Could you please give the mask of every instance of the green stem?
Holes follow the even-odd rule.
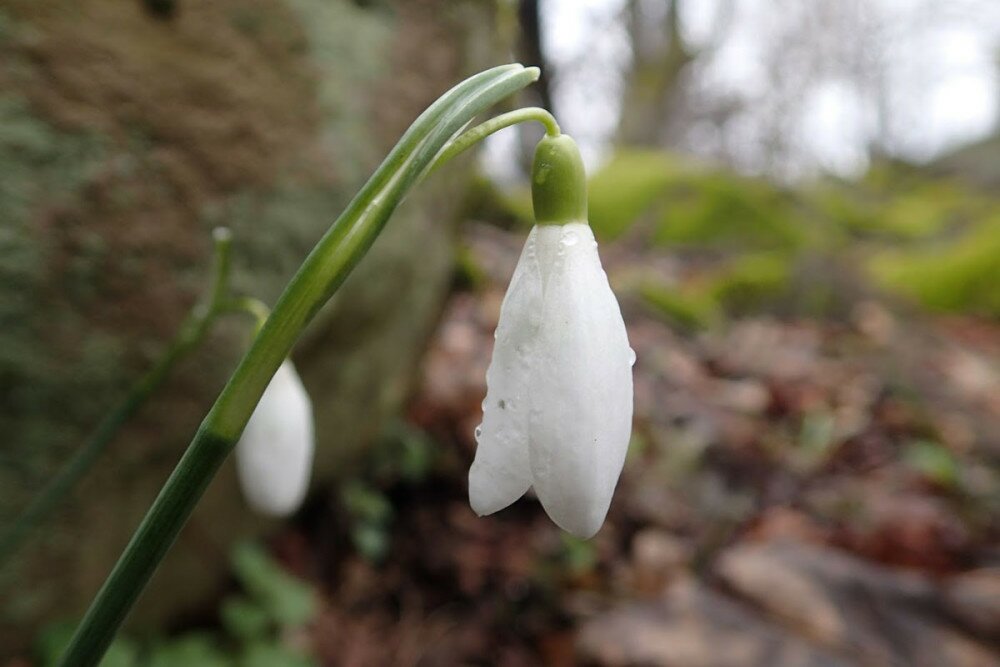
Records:
[[[253,318],[255,323],[254,332],[254,337],[260,332],[270,315],[270,310],[266,304],[258,299],[246,296],[240,296],[228,300],[223,308],[225,312],[243,313]]]
[[[75,454],[56,474],[9,527],[0,534],[0,567],[15,553],[34,528],[53,511],[100,458],[121,428],[162,384],[175,364],[201,342],[219,311],[219,307],[228,288],[229,262],[231,242],[229,231],[223,227],[213,231],[214,245],[213,268],[210,286],[202,300],[192,308],[177,334],[150,370],[146,372],[130,390],[123,402],[102,420],[95,431]]]
[[[522,122],[535,121],[540,122],[545,128],[548,137],[558,137],[561,131],[556,119],[547,110],[537,107],[529,107],[512,111],[493,118],[463,133],[445,147],[428,171],[433,172],[442,164],[450,160],[497,131]]]
[[[233,448],[275,370],[287,356],[304,327],[341,284],[374,241],[395,208],[452,136],[474,117],[507,96],[537,79],[538,69],[511,65],[489,70],[464,81],[440,98],[415,121],[383,163],[307,257],[230,379],[88,611],[60,663],[65,667],[88,667],[97,664],[132,605],[180,531],[219,466]]]

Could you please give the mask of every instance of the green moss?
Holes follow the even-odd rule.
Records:
[[[640,287],[640,295],[656,312],[670,323],[688,331],[694,331],[717,326],[723,319],[723,314],[719,304],[705,288],[699,285],[678,287],[649,282]]]
[[[697,330],[716,326],[728,317],[776,310],[792,299],[792,283],[793,265],[787,256],[779,253],[757,253],[738,258],[730,263],[678,286],[669,286],[649,281],[640,287],[640,294],[644,300],[671,323],[688,330]]]
[[[336,156],[336,183],[332,183],[328,174],[307,174],[305,178],[288,179],[269,188],[245,188],[219,202],[212,203],[202,212],[206,228],[221,224],[232,228],[235,238],[233,284],[237,290],[253,294],[273,304],[287,280],[325,230],[348,202],[348,193],[359,187],[378,159],[378,147],[370,132],[370,96],[361,94],[370,81],[382,79],[387,69],[391,27],[384,14],[369,11],[349,3],[332,3],[321,0],[287,0],[301,21],[306,37],[306,49],[317,73],[317,97],[323,113],[319,141],[325,143],[329,155]],[[256,34],[262,26],[247,24],[261,19],[256,13],[236,8],[229,18],[243,30]],[[191,269],[200,275],[200,266]]]
[[[770,309],[790,296],[792,273],[792,265],[788,257],[778,253],[758,253],[741,257],[715,274],[704,291],[729,315],[739,314],[744,315]]]
[[[13,21],[7,12],[0,9],[0,44],[2,44],[8,40],[14,31],[14,25]]]
[[[867,183],[851,184],[849,188],[840,184],[823,186],[808,194],[812,203],[833,222],[835,227],[854,237],[879,241],[915,242],[939,236],[981,209],[981,198],[948,182],[909,179],[906,183],[890,188],[883,184],[877,189]]]
[[[501,188],[494,188],[495,203],[504,211],[513,217],[515,221],[523,224],[525,228],[530,228],[535,222],[530,189],[529,187],[517,187],[506,190]]]
[[[889,201],[881,215],[875,218],[880,224],[881,231],[894,238],[902,240],[916,240],[932,237],[945,229],[962,202],[961,195],[942,183],[931,183],[913,192],[907,192]]]
[[[41,443],[64,441],[80,434],[73,422],[84,410],[79,403],[64,401],[66,385],[77,385],[81,402],[95,395],[93,389],[110,376],[117,380],[120,368],[115,347],[109,338],[98,333],[68,353],[72,361],[57,370],[52,367],[50,353],[38,344],[49,335],[72,331],[75,315],[69,311],[54,319],[51,309],[39,308],[47,282],[47,265],[54,247],[41,233],[35,217],[41,211],[66,204],[79,192],[106,154],[102,142],[88,134],[62,132],[36,116],[25,100],[15,95],[0,96],[0,210],[4,222],[0,226],[0,429],[5,433],[7,454],[16,464],[0,466],[0,488],[5,490],[0,502],[0,518],[20,505],[20,498],[10,498],[15,489],[37,483],[50,460],[66,450],[40,447]],[[60,420],[52,420],[51,414],[61,414]]]
[[[460,286],[469,288],[473,290],[479,290],[488,283],[488,275],[485,270],[481,265],[476,255],[468,245],[460,245],[456,250],[455,256],[456,272],[456,281]]]
[[[968,312],[991,317],[1000,317],[1000,213],[956,241],[932,247],[900,251],[888,250],[874,256],[868,267],[876,281],[889,291],[912,298],[930,309],[946,312]]]
[[[589,183],[589,205],[590,223],[598,237],[605,240],[613,239],[625,232],[635,221],[665,196],[665,188],[672,180],[676,171],[673,161],[664,153],[649,151],[629,150],[620,152],[592,176]]]
[[[721,172],[696,176],[689,176],[674,185],[668,204],[656,230],[655,241],[667,245],[708,246],[737,249],[793,249],[801,246],[809,239],[803,218],[795,212],[793,198],[763,181],[744,178]]]

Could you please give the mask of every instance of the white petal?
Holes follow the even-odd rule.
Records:
[[[528,382],[530,370],[528,360],[541,317],[541,286],[535,250],[536,229],[532,229],[526,242],[501,307],[492,359],[487,372],[487,394],[483,404],[483,422],[476,431],[477,451],[469,475],[470,505],[479,516],[493,513],[509,505],[523,495],[531,485],[528,457]]]
[[[286,360],[277,370],[250,419],[236,448],[237,471],[244,495],[249,505],[258,512],[273,516],[287,516],[299,508],[306,493],[311,471],[314,447],[313,419],[311,402],[292,363]]]
[[[530,458],[533,483],[543,507],[558,526],[579,537],[591,537],[602,525],[624,463],[631,432],[633,397],[631,365],[635,357],[629,345],[620,309],[601,266],[592,231],[585,222],[559,226],[541,226],[537,239],[538,255],[554,259],[540,262],[544,287],[542,322],[531,358]]]

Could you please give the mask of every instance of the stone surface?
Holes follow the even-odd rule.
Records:
[[[852,663],[787,632],[766,620],[753,609],[725,597],[691,581],[675,584],[661,601],[629,604],[596,617],[582,626],[578,636],[578,652],[585,663],[613,667],[637,666],[688,667],[848,667]]]
[[[928,666],[944,665],[976,667],[999,664],[1000,656],[996,650],[965,634],[942,612],[939,587],[926,577],[869,563],[833,549],[790,542],[739,545],[725,553],[717,563],[717,572],[723,583],[766,615],[779,620],[793,631],[841,654],[848,655],[858,664]]]
[[[624,601],[583,621],[577,636],[578,656],[586,663],[606,666],[723,667],[730,665],[802,667],[821,666],[994,667],[1000,664],[1000,636],[995,633],[996,573],[987,569],[958,576],[944,585],[921,575],[875,565],[831,548],[797,542],[773,541],[737,545],[725,551],[715,563],[711,586],[688,577],[673,583],[657,601]]]
[[[956,576],[945,585],[944,596],[945,608],[971,630],[980,634],[984,637],[1000,642],[1000,566],[975,570]]]
[[[691,545],[667,532],[654,529],[645,529],[634,536],[632,542],[632,588],[641,594],[659,594],[671,580],[684,574],[693,557],[693,551]]]
[[[210,227],[223,223],[234,230],[234,286],[272,303],[301,260],[411,120],[440,93],[470,71],[493,63],[488,10],[482,2],[433,0],[368,4],[321,0],[183,2],[171,18],[147,13],[140,2],[10,0],[0,8],[0,252],[0,427],[5,443],[0,469],[0,525],[12,518],[160,352],[197,296],[206,277]],[[344,470],[399,406],[451,278],[453,193],[465,183],[461,170],[445,169],[406,203],[336,298],[318,317],[294,353],[314,402],[319,439],[315,483]],[[0,576],[0,656],[23,645],[43,621],[79,614],[91,598],[189,439],[247,341],[249,324],[233,317],[221,324],[204,347],[176,368],[168,384],[121,433],[102,463]],[[231,466],[226,465],[135,611],[134,622],[149,624],[196,606],[224,582],[230,543],[265,527],[242,506]]]

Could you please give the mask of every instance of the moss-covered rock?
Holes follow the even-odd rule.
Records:
[[[933,310],[945,312],[965,312],[993,318],[1000,318],[1000,213],[954,241],[902,250],[886,250],[873,256],[869,264],[870,272],[882,286],[892,292],[904,295]]]
[[[594,173],[589,182],[589,209],[590,221],[596,235],[603,240],[614,239],[622,234],[651,209],[664,200],[667,187],[677,172],[676,165],[665,153],[653,151],[627,150],[616,153],[607,163]]]
[[[9,522],[158,354],[198,295],[207,272],[210,227],[225,223],[234,229],[234,283],[240,289],[271,302],[315,242],[406,126],[433,98],[469,71],[491,63],[489,4],[473,0],[378,3],[368,8],[345,0],[192,0],[161,13],[140,2],[10,0],[0,16],[0,261],[0,426],[5,442],[0,469],[0,524]],[[464,184],[464,173],[445,169],[407,203],[336,298],[320,315],[295,353],[316,407],[318,437],[317,480],[343,471],[399,405],[449,282],[454,192]],[[176,368],[169,385],[126,427],[101,465],[6,569],[0,572],[0,645],[17,650],[43,619],[79,614],[102,580],[182,450],[246,342],[247,324],[236,319],[220,326],[206,347]],[[133,620],[150,624],[199,602],[222,580],[228,543],[263,526],[242,507],[232,469],[224,468],[137,609]]]

